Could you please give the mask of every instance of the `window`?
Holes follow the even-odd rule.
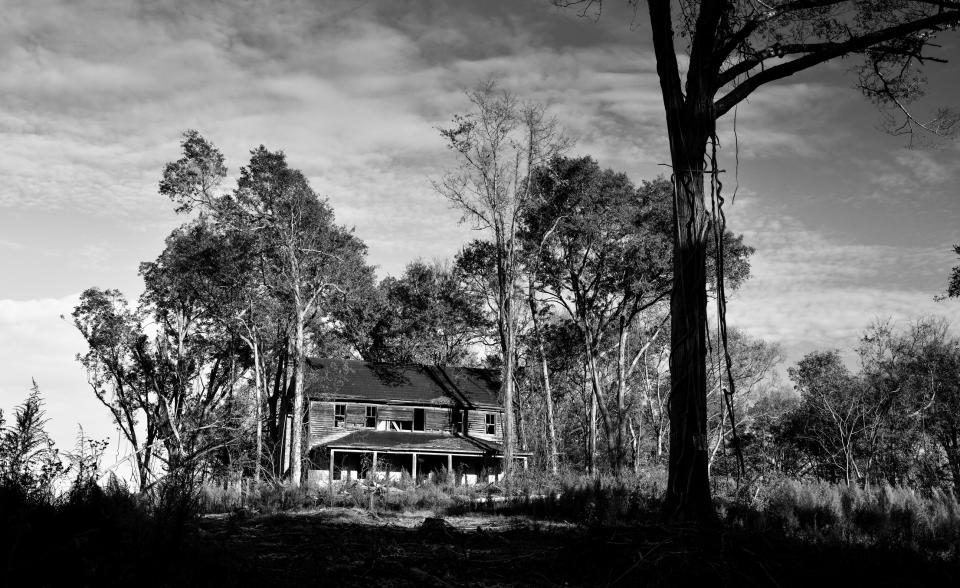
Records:
[[[414,411],[413,430],[418,431],[425,431],[425,410],[421,408],[415,408]]]
[[[466,433],[466,425],[467,421],[466,410],[454,409],[453,412],[453,429],[455,433]]]
[[[366,415],[365,428],[376,428],[377,424],[377,406],[366,406]]]
[[[345,426],[346,408],[346,404],[336,404],[335,409],[334,428],[342,428]]]
[[[496,425],[496,414],[486,414],[485,416],[486,428],[485,426],[486,434],[491,435],[495,435]]]
[[[384,420],[382,419],[377,421],[376,425],[376,429],[380,431],[412,431],[412,421],[408,420]]]

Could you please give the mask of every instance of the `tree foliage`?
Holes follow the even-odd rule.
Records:
[[[674,204],[674,287],[671,298],[671,456],[666,510],[678,518],[712,519],[708,466],[705,356],[707,351],[707,247],[721,237],[725,220],[719,180],[717,122],[760,87],[837,58],[853,55],[863,56],[857,83],[865,95],[890,113],[889,131],[911,135],[919,128],[942,136],[954,132],[957,115],[945,110],[928,120],[918,119],[906,107],[922,91],[922,66],[931,61],[943,61],[928,54],[939,34],[960,24],[960,4],[941,0],[833,0],[725,1],[647,0],[647,15],[664,107],[670,150]],[[584,13],[603,4],[600,0],[556,0],[558,6],[583,5]],[[718,280],[721,316],[724,308],[723,281]],[[639,12],[640,0],[628,0]],[[681,72],[681,54],[688,66]]]

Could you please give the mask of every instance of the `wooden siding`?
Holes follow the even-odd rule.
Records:
[[[452,422],[452,409],[425,408],[425,429],[429,431],[447,431],[451,430]]]
[[[405,420],[412,421],[414,417],[414,408],[405,406],[380,406],[378,409],[378,420],[394,420],[403,421]]]
[[[310,445],[314,446],[319,440],[338,432],[342,429],[334,428],[334,404],[330,403],[311,401],[309,408],[309,414],[308,421],[309,425]]]
[[[342,427],[334,427],[334,419],[335,403],[329,402],[311,401],[309,406],[308,421],[309,444],[311,447],[323,444],[330,439],[339,437],[359,428],[349,423],[351,407],[347,406],[347,420]]]
[[[424,432],[451,432],[453,428],[453,409],[447,408],[404,406],[368,403],[322,401],[314,400],[309,402],[308,415],[308,430],[310,446],[322,445],[349,432],[365,428],[367,406],[377,406],[378,420],[404,420],[413,421],[415,408],[424,408]],[[481,439],[492,441],[501,441],[503,434],[503,414],[499,411],[471,409],[466,411],[468,426],[467,435]],[[344,427],[334,427],[335,404],[343,404],[347,407]],[[496,426],[494,435],[487,435],[486,430],[486,418],[488,414],[496,414]]]
[[[366,418],[366,404],[342,403],[340,404],[346,404],[346,428],[351,429],[363,428],[365,426]]]
[[[502,439],[503,432],[502,429],[502,417],[499,412],[480,410],[468,411],[468,435],[479,438],[491,440],[497,440]],[[495,435],[490,435],[486,433],[486,416],[489,414],[496,414]]]

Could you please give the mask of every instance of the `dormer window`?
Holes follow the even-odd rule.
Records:
[[[496,414],[488,413],[485,419],[485,431],[487,435],[495,435],[496,425]]]
[[[456,433],[465,434],[467,430],[466,426],[467,422],[467,411],[462,409],[453,409],[453,431]]]

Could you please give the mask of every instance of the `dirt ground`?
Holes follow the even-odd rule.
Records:
[[[656,521],[632,526],[592,528],[568,523],[538,521],[523,517],[485,516],[454,516],[436,520],[430,512],[376,514],[354,509],[333,508],[268,516],[204,516],[192,542],[197,574],[190,583],[226,585],[276,585],[294,582],[322,586],[679,586],[696,584],[750,586],[800,586],[845,584],[883,586],[953,585],[960,574],[958,564],[934,560],[913,552],[799,545],[720,530],[708,533],[696,529],[663,525]]]

